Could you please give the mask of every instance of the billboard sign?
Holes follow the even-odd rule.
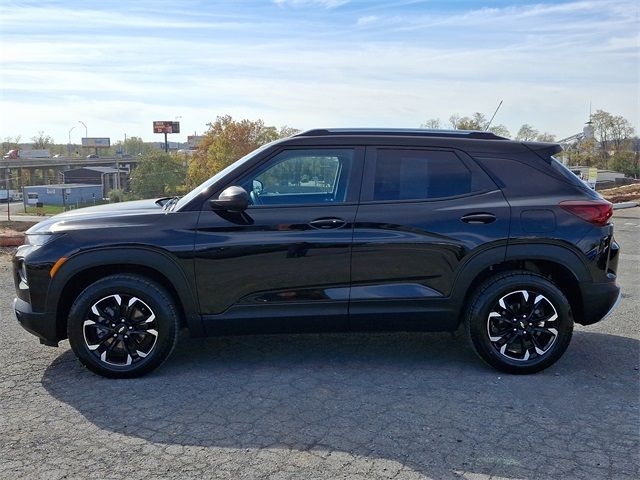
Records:
[[[82,137],[82,146],[92,148],[110,148],[110,138],[106,137]]]
[[[589,168],[588,173],[587,182],[592,189],[595,189],[596,184],[597,180],[598,169],[596,168]]]
[[[169,134],[176,133],[180,133],[180,123],[173,121],[153,121],[153,133],[165,133]]]
[[[187,142],[190,148],[193,149],[197,148],[198,144],[206,137],[202,135],[189,135],[187,138]]]

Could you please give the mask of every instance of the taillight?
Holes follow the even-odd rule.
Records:
[[[613,204],[605,200],[569,200],[560,202],[559,206],[571,213],[579,217],[588,222],[598,226],[602,226],[606,225],[613,214]]]

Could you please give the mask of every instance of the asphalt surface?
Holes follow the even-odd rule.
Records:
[[[158,371],[138,380],[114,381],[96,377],[78,363],[64,341],[58,349],[42,346],[16,323],[10,308],[13,289],[6,255],[0,262],[0,478],[221,478],[398,479],[439,478],[485,479],[492,478],[559,479],[640,478],[640,418],[639,413],[640,209],[616,211],[616,237],[623,247],[619,272],[625,296],[617,311],[602,324],[577,328],[568,351],[555,366],[533,376],[510,376],[494,371],[480,362],[457,335],[437,334],[263,336],[201,339],[182,338],[171,359]]]

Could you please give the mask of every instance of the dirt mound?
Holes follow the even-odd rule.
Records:
[[[613,203],[618,203],[630,201],[635,201],[640,200],[640,182],[635,184],[627,185],[619,187],[603,190],[599,192],[604,198]]]

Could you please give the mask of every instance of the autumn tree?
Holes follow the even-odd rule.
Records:
[[[609,156],[609,152],[619,153],[628,149],[632,138],[634,134],[634,129],[629,121],[621,116],[617,116],[602,110],[597,110],[591,117],[591,121],[593,125],[595,137],[599,144],[601,155],[605,158]]]
[[[46,149],[53,145],[54,141],[52,137],[48,135],[46,135],[43,131],[39,131],[37,135],[31,138],[33,145],[33,149]]]
[[[187,171],[186,161],[183,157],[169,154],[162,151],[155,151],[149,152],[141,157],[137,167],[131,172],[131,188],[134,195],[139,198],[152,198],[173,195],[179,192],[181,186],[184,185]]]
[[[262,120],[251,121],[247,119],[241,120],[235,120],[229,115],[216,117],[215,122],[208,124],[209,129],[200,143],[189,164],[187,179],[188,187],[193,187],[201,183],[230,164],[259,147],[269,142],[295,134],[297,130],[284,126],[279,129],[273,126],[266,126]]]

